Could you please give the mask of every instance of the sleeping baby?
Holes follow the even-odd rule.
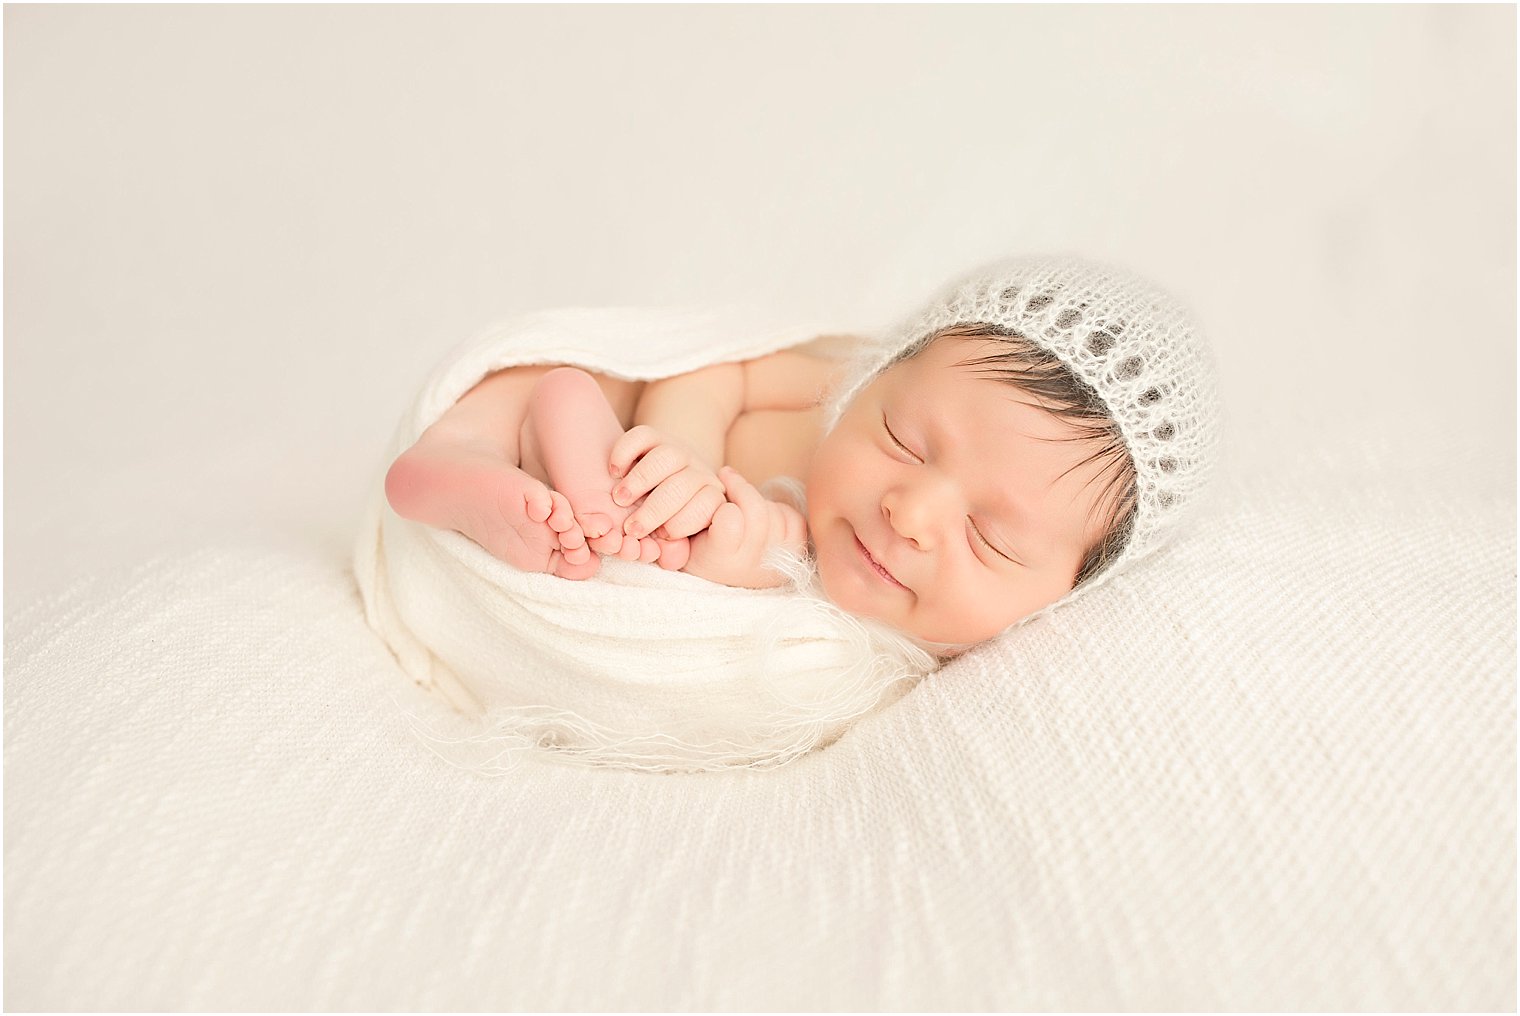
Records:
[[[457,531],[514,568],[580,581],[597,574],[604,556],[640,562],[734,587],[763,589],[787,584],[784,555],[809,559],[826,600],[852,615],[885,624],[943,660],[996,636],[1157,547],[1202,483],[1214,455],[1217,420],[1208,354],[1186,317],[1167,296],[1125,273],[1073,260],[1015,260],[988,267],[954,284],[886,344],[835,337],[852,350],[842,359],[800,347],[648,381],[633,381],[563,365],[514,366],[489,374],[451,406],[389,466],[384,493],[395,514],[430,527]]]

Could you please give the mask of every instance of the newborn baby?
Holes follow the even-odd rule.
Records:
[[[1132,280],[1076,262],[1014,262],[979,272],[950,290],[891,344],[860,343],[849,363],[791,350],[648,382],[628,381],[562,366],[518,366],[495,372],[474,386],[390,466],[385,495],[398,516],[463,534],[517,568],[579,580],[597,573],[601,554],[642,561],[734,586],[765,588],[787,581],[769,562],[774,548],[810,555],[827,599],[851,614],[881,621],[943,656],[952,656],[1068,596],[1075,587],[1150,548],[1203,475],[1212,447],[1212,412],[1201,346],[1170,303]],[[758,488],[785,478],[802,478],[805,503],[763,497]]]

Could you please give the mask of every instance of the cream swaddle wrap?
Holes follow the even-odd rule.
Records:
[[[391,510],[378,483],[361,527],[354,565],[368,620],[417,684],[437,693],[462,712],[483,716],[482,732],[469,739],[478,760],[485,750],[493,769],[525,747],[550,747],[565,760],[664,771],[775,766],[835,740],[853,720],[899,697],[936,665],[932,656],[881,625],[852,618],[820,597],[805,561],[784,562],[795,582],[788,588],[761,590],[731,588],[653,565],[603,558],[599,573],[585,582],[526,572],[498,560],[465,536],[402,519]],[[391,462],[487,373],[517,364],[567,363],[629,380],[654,380],[717,363],[754,358],[816,339],[820,328],[768,328],[732,312],[615,308],[542,311],[492,329],[453,351],[427,381],[397,428],[386,461]]]
[[[480,743],[505,747],[552,746],[581,761],[670,770],[777,765],[836,739],[851,721],[900,696],[936,664],[932,653],[966,648],[919,644],[877,622],[853,618],[823,598],[810,559],[777,557],[793,584],[777,591],[733,589],[650,565],[606,559],[592,581],[574,582],[508,567],[464,537],[399,519],[377,489],[359,545],[355,566],[370,623],[384,636],[408,673],[462,710],[483,710],[494,724]],[[1133,503],[1114,555],[1066,595],[1010,624],[1009,632],[1071,602],[1167,543],[1204,493],[1218,455],[1222,420],[1211,353],[1187,311],[1171,296],[1126,270],[1070,257],[1017,257],[990,263],[943,288],[924,311],[883,339],[860,343],[827,409],[831,429],[855,394],[891,365],[920,351],[945,327],[968,322],[1051,353],[1118,430],[1133,468]],[[656,379],[805,344],[827,329],[764,327],[723,313],[613,309],[546,312],[520,319],[463,346],[437,370],[398,429],[390,458],[398,456],[486,373],[515,364],[570,363],[631,380]],[[792,482],[791,500],[806,494]]]

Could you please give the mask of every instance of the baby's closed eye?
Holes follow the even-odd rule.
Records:
[[[967,517],[968,526],[975,539],[1000,557],[1012,563],[1018,563],[1016,559],[1002,550],[985,536],[972,517]]]
[[[882,424],[885,431],[890,440],[900,449],[918,461],[922,461],[920,457],[909,448],[903,441],[899,439],[893,431],[888,421],[885,411],[882,416]]]

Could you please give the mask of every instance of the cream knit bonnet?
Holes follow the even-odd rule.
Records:
[[[920,352],[938,331],[957,324],[980,323],[1014,333],[1051,352],[1099,397],[1122,434],[1136,472],[1137,500],[1133,529],[1121,552],[1061,600],[1019,621],[1014,628],[1067,602],[1163,545],[1201,493],[1214,466],[1220,444],[1221,416],[1211,353],[1183,307],[1143,279],[1116,268],[1068,258],[1015,258],[989,264],[947,287],[928,307],[881,343],[862,352],[830,407],[827,426],[831,431],[854,396],[885,369]]]

